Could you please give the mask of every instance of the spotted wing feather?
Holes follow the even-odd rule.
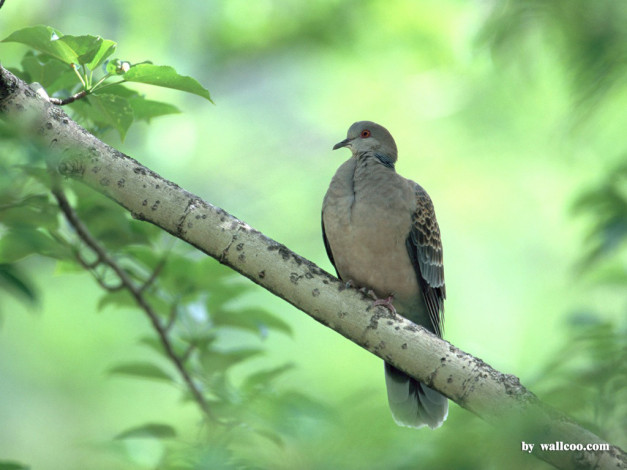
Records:
[[[444,316],[444,301],[446,294],[444,276],[442,246],[439,227],[436,218],[433,203],[425,190],[419,185],[415,183],[416,209],[412,216],[412,227],[406,242],[407,249],[418,279],[433,329],[438,336],[442,336]]]

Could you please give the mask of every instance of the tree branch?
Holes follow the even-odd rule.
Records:
[[[516,437],[530,442],[556,442],[607,445],[602,439],[542,402],[513,376],[502,373],[402,317],[393,315],[384,307],[375,307],[355,289],[346,289],[343,283],[310,262],[220,209],[168,181],[136,161],[100,141],[76,124],[63,111],[40,98],[22,82],[4,69],[0,69],[0,112],[5,118],[26,120],[42,144],[51,150],[49,162],[60,174],[80,181],[122,205],[137,219],[152,223],[190,244],[270,291],[357,344],[442,393],[463,407],[491,423],[503,427],[512,420],[524,418],[524,433]],[[627,468],[627,456],[620,448],[608,445],[608,451],[591,451],[547,452],[534,448],[532,454],[560,468]]]
[[[77,93],[66,98],[62,99],[51,97],[50,96],[49,101],[53,104],[61,106],[69,104],[79,99],[81,99],[88,95],[88,93],[86,90],[82,90]]]
[[[143,293],[145,287],[152,282],[162,267],[162,263],[156,268],[148,281],[143,286],[138,288],[124,270],[107,252],[90,233],[71,206],[58,182],[54,180],[52,192],[60,208],[66,219],[74,229],[81,241],[97,254],[97,264],[103,264],[115,272],[120,281],[120,285],[112,288],[104,284],[104,280],[95,276],[100,285],[107,290],[111,291],[125,289],[130,293],[139,307],[144,311],[158,335],[162,346],[166,354],[175,366],[194,399],[206,417],[215,422],[219,422],[213,415],[205,398],[189,374],[184,364],[188,357],[187,350],[183,357],[179,357],[174,350],[169,338],[167,329],[162,325],[157,313],[148,302]],[[79,254],[78,261],[86,267],[82,259]]]

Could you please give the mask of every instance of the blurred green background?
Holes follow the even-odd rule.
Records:
[[[134,86],[150,98],[173,102],[184,112],[132,127],[124,143],[111,131],[105,140],[166,178],[195,193],[332,272],[320,235],[320,206],[330,178],[349,153],[330,150],[355,120],[372,120],[387,126],[399,146],[398,172],[424,186],[434,201],[443,238],[447,287],[445,339],[504,372],[515,374],[534,392],[619,446],[627,447],[627,411],[625,367],[627,187],[625,130],[627,126],[627,3],[610,0],[480,1],[442,0],[399,1],[277,0],[88,2],[64,0],[7,1],[0,13],[0,37],[32,24],[48,24],[67,34],[96,34],[118,42],[117,58],[173,65],[181,74],[193,76],[211,91],[215,106],[197,97],[158,88]],[[42,301],[35,310],[4,294],[0,299],[0,459],[23,462],[35,469],[154,469],[165,451],[162,441],[147,439],[111,441],[123,429],[147,422],[167,421],[179,429],[181,446],[202,447],[196,407],[180,400],[180,390],[153,382],[112,377],[105,372],[123,359],[151,357],[136,341],[151,331],[143,316],[130,308],[95,312],[100,290],[88,274],[63,275],[51,261],[30,256],[21,263],[33,276]],[[306,469],[343,468],[546,468],[545,464],[520,452],[520,442],[503,439],[501,433],[452,403],[448,421],[438,431],[401,429],[394,424],[388,412],[381,361],[262,289],[254,288],[241,302],[266,308],[291,325],[293,336],[271,332],[265,339],[244,338],[267,352],[233,369],[233,381],[247,370],[292,361],[296,366],[280,378],[278,387],[298,390],[319,404],[302,413],[294,409],[283,446],[268,442],[235,450],[263,468]],[[26,47],[0,43],[2,65],[17,66]]]

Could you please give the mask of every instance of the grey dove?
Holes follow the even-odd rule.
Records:
[[[418,184],[396,173],[397,148],[393,138],[386,128],[371,121],[355,122],[349,129],[346,139],[335,145],[333,149],[348,147],[353,155],[339,167],[324,198],[322,210],[322,232],[327,253],[341,280],[355,287],[367,290],[378,299],[375,303],[385,305],[437,335],[442,337],[445,289],[441,238],[432,201],[425,190]],[[448,416],[448,402],[446,397],[385,362],[385,374],[389,406],[396,422],[400,425],[417,428],[427,425],[431,428],[438,428]]]

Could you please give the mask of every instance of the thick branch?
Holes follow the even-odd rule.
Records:
[[[42,144],[54,151],[50,158],[60,174],[79,180],[125,207],[137,219],[151,222],[232,268],[372,353],[441,392],[463,407],[491,423],[502,425],[515,419],[524,419],[525,434],[518,437],[529,442],[556,442],[590,444],[604,444],[603,440],[555,410],[541,403],[535,395],[522,386],[516,377],[498,372],[485,363],[399,316],[394,316],[384,307],[372,308],[372,303],[315,265],[220,209],[164,179],[138,162],[103,143],[69,119],[63,111],[50,105],[7,71],[0,69],[0,113],[9,119],[29,119]],[[560,468],[627,468],[627,455],[620,449],[611,445],[607,451],[541,452],[535,447],[533,454]]]

